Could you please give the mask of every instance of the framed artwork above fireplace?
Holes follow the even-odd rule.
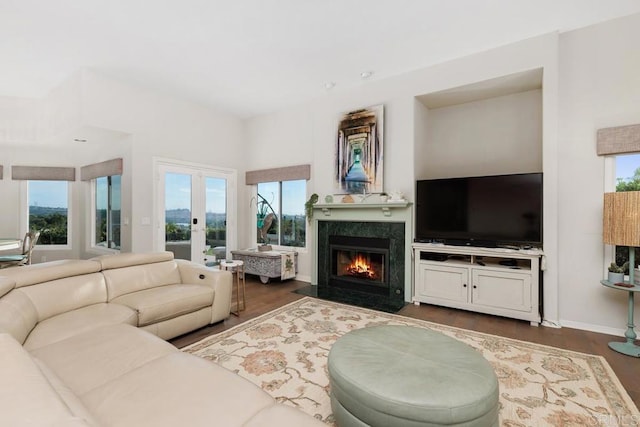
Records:
[[[354,111],[344,114],[338,123],[335,157],[335,171],[334,182],[337,192],[350,194],[377,193],[383,192],[383,104]]]

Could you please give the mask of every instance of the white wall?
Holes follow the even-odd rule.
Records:
[[[596,131],[600,128],[640,123],[640,51],[636,42],[640,39],[640,14],[604,23],[562,35],[560,48],[559,147],[559,191],[560,289],[560,311],[562,324],[587,329],[620,333],[624,330],[627,320],[627,293],[608,289],[598,283],[604,276],[604,265],[611,259],[605,259],[602,238],[602,215],[604,184],[604,158],[596,156]],[[635,317],[640,316],[640,309],[636,305]]]
[[[423,179],[506,174],[515,173],[538,172],[542,171],[542,91],[537,89],[529,91],[472,102],[429,110],[427,133],[424,138],[414,141],[424,157],[424,163],[420,169],[416,169],[416,179]]]
[[[83,74],[83,110],[85,123],[96,127],[116,130],[131,134],[132,146],[130,165],[133,174],[131,189],[131,250],[137,252],[155,250],[157,233],[155,227],[159,227],[155,213],[153,162],[154,157],[171,159],[238,170],[242,174],[247,153],[244,149],[244,130],[242,121],[235,116],[194,103],[140,88],[127,85],[85,70]],[[237,218],[228,218],[229,223],[237,223]],[[240,224],[239,230],[243,237],[244,227]],[[151,220],[151,225],[145,225],[147,219]]]

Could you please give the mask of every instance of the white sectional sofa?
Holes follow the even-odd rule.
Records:
[[[213,270],[185,261],[173,260],[171,252],[146,254],[125,254],[101,257],[90,260],[66,260],[0,270],[0,426],[175,426],[179,425],[270,426],[311,426],[324,424],[295,409],[281,405],[258,387],[214,363],[183,353],[164,340],[228,317],[231,303],[231,274]]]

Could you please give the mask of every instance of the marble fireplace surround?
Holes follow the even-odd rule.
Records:
[[[351,228],[356,235],[369,235],[373,233],[379,233],[395,235],[393,250],[404,254],[404,265],[396,266],[396,277],[400,279],[401,283],[391,283],[397,288],[403,288],[404,302],[410,302],[412,295],[412,270],[411,266],[412,218],[411,204],[407,202],[396,202],[392,203],[347,203],[315,204],[313,217],[314,235],[312,285],[318,286],[318,280],[323,280],[327,272],[318,273],[318,262],[319,246],[326,245],[327,236],[319,236],[319,231],[328,229],[344,231]],[[378,224],[376,223],[395,223],[393,224]],[[401,238],[404,231],[404,239]],[[388,235],[384,237],[394,237]]]

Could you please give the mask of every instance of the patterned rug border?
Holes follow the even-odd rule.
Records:
[[[399,317],[406,321],[413,322],[419,325],[430,326],[451,331],[462,331],[463,333],[480,336],[494,337],[499,339],[518,344],[526,348],[532,348],[543,349],[551,354],[561,354],[579,357],[588,362],[594,373],[598,374],[600,382],[610,381],[609,389],[613,388],[619,392],[621,398],[627,405],[633,416],[640,418],[640,412],[615,373],[604,357],[598,355],[574,351],[537,343],[461,328],[395,314],[340,303],[306,296],[297,300],[216,334],[204,338],[179,350],[184,351],[192,350],[196,351],[244,330],[248,329],[293,307],[309,303],[323,304],[327,306],[342,308],[362,313],[369,313],[390,319]]]

